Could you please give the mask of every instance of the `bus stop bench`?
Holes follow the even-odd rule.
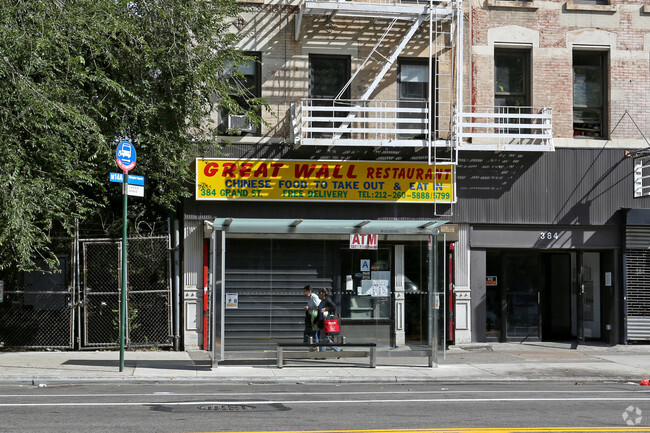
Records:
[[[343,358],[362,357],[369,356],[369,364],[370,368],[376,368],[376,343],[301,343],[296,342],[292,343],[277,343],[277,367],[282,369],[285,359],[298,359],[339,358]],[[344,349],[340,351],[318,351],[319,347],[338,347]],[[285,349],[303,349],[305,348],[310,349],[309,351],[305,350],[297,350],[285,351]],[[360,350],[346,350],[349,348],[357,348]],[[314,347],[316,351],[311,351]]]

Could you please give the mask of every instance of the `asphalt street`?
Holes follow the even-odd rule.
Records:
[[[636,384],[600,384],[574,385],[546,383],[448,384],[285,384],[281,385],[201,384],[128,384],[25,385],[0,385],[0,431],[23,432],[344,432],[480,432],[541,432],[650,431],[650,389]]]

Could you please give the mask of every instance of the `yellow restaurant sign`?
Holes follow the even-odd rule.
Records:
[[[454,165],[429,165],[425,163],[375,161],[371,162],[347,161],[274,160],[196,159],[196,200],[241,200],[346,201],[424,203],[453,203],[456,198]]]

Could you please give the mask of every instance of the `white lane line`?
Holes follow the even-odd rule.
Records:
[[[576,397],[574,398],[452,398],[428,399],[372,399],[350,400],[328,400],[327,404],[359,404],[412,403],[487,403],[510,402],[514,403],[543,402],[609,402],[626,401],[641,402],[650,401],[650,398],[606,397]],[[323,401],[301,400],[275,400],[269,401],[252,400],[248,401],[194,401],[172,402],[155,402],[151,401],[141,402],[66,402],[18,403],[0,403],[0,407],[33,407],[37,406],[70,407],[117,406],[146,406],[150,405],[161,406],[215,405],[270,405],[274,404],[295,405],[322,405]]]
[[[99,397],[205,397],[243,396],[254,395],[256,396],[265,395],[277,396],[278,395],[307,396],[322,395],[324,391],[312,392],[289,392],[275,391],[273,392],[234,392],[188,393],[163,392],[141,393],[99,393],[77,394],[0,394],[0,398],[28,398],[32,397],[41,398],[54,397],[58,398],[65,397],[76,398]],[[485,394],[530,394],[531,390],[491,390],[474,389],[470,390],[452,390],[420,391],[416,390],[400,391],[381,390],[375,391],[340,391],[336,390],[336,395],[378,395],[382,394],[393,395],[412,394],[421,395],[452,394],[474,394],[478,392]],[[650,394],[650,389],[640,389],[638,390],[605,390],[601,391],[595,390],[534,390],[535,394],[624,394]]]

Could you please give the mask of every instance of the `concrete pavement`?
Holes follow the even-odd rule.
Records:
[[[535,343],[522,344],[499,343],[495,344],[471,344],[452,347],[439,357],[438,366],[431,368],[427,366],[427,358],[408,351],[378,351],[377,368],[369,368],[367,360],[362,358],[315,360],[288,360],[282,369],[277,368],[274,351],[258,353],[256,358],[245,357],[243,353],[226,353],[226,360],[213,367],[207,352],[129,351],[125,352],[125,367],[123,372],[119,372],[119,351],[72,351],[0,352],[0,383],[40,385],[87,382],[173,382],[190,381],[224,383],[386,382],[436,382],[547,381],[571,383],[606,382],[628,382],[639,383],[644,379],[650,379],[650,345],[608,346]]]

